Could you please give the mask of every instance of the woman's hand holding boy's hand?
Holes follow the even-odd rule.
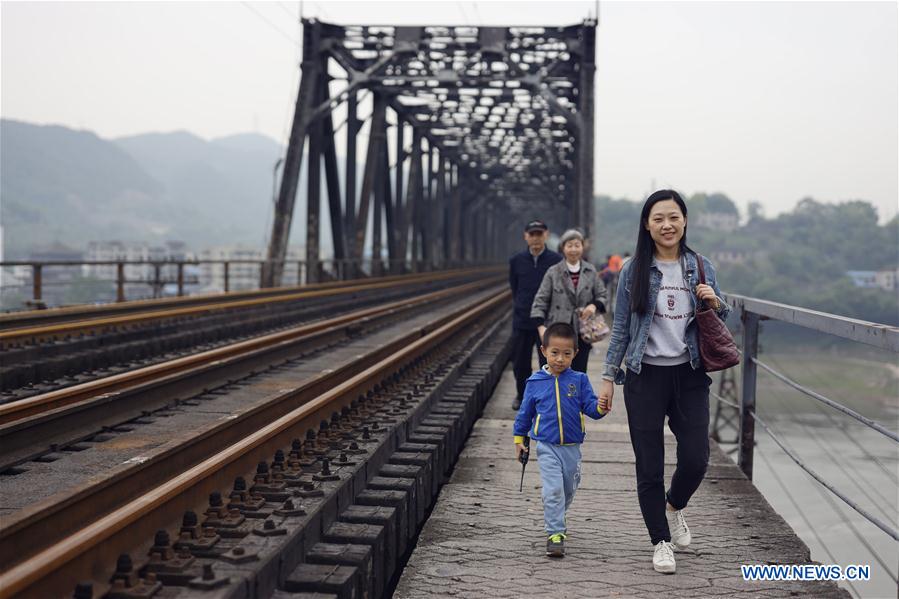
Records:
[[[612,402],[614,391],[614,382],[603,379],[600,388],[598,406],[599,411],[606,413],[611,411],[612,407]]]
[[[524,445],[520,443],[516,443],[515,445],[516,451],[516,460],[518,460],[523,452],[528,452],[529,450]]]

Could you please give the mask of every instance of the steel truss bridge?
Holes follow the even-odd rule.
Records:
[[[335,263],[361,264],[366,257],[375,257],[373,271],[441,268],[458,264],[497,260],[511,250],[524,222],[537,216],[548,220],[553,230],[578,225],[589,235],[592,223],[594,121],[595,21],[564,27],[397,26],[339,25],[304,19],[302,74],[263,275],[266,287],[280,284],[303,167],[306,173],[306,261],[311,282],[321,277],[322,195],[325,191]],[[364,160],[356,164],[361,143],[365,145]],[[351,266],[341,276],[354,276]]]

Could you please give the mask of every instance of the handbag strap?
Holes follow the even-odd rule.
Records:
[[[699,274],[699,284],[706,284],[706,281],[702,256],[700,254],[693,252],[696,257]],[[700,299],[698,304],[701,306],[705,306],[705,301]],[[699,309],[699,306],[697,306],[697,313]]]
[[[706,284],[706,279],[704,270],[703,259],[701,255],[697,253],[694,253],[697,259],[697,263],[699,272],[699,280],[700,284]]]

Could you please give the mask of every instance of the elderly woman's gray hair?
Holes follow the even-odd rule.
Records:
[[[567,230],[560,236],[559,241],[559,246],[560,250],[564,247],[565,243],[571,240],[576,239],[580,240],[583,245],[585,239],[583,234],[580,230],[572,228]]]

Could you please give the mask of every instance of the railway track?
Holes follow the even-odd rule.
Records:
[[[470,269],[400,276],[377,281],[367,280],[299,288],[265,290],[196,298],[171,298],[154,304],[144,301],[98,307],[75,307],[0,317],[0,349],[5,354],[0,369],[0,404],[11,402],[181,355],[186,355],[227,343],[358,308],[360,304],[372,305],[495,275],[490,269]]]
[[[283,360],[322,350],[337,342],[357,336],[366,330],[401,319],[407,310],[431,307],[434,303],[465,295],[496,283],[489,279],[349,313],[187,356],[0,405],[0,473],[58,450],[68,444],[77,443],[116,426],[126,426],[130,420],[162,405],[208,391],[253,374]],[[88,429],[83,435],[72,434],[84,427]]]
[[[0,314],[0,333],[22,332],[29,328],[49,327],[55,325],[104,319],[124,315],[137,315],[156,312],[162,310],[216,306],[220,308],[232,304],[234,308],[240,302],[257,300],[270,301],[299,294],[310,294],[303,297],[315,297],[315,294],[359,288],[374,284],[393,285],[416,280],[439,280],[445,277],[467,276],[479,272],[499,271],[494,268],[468,268],[434,272],[387,276],[374,279],[369,278],[327,282],[304,285],[210,294],[130,301],[109,304],[87,305],[77,305],[51,309],[14,312]],[[0,339],[10,339],[0,335]]]
[[[278,378],[277,369],[289,368],[304,356],[333,346],[350,336],[398,322],[411,329],[372,346],[369,351],[303,380],[289,377],[260,382],[270,395],[249,407],[209,422],[108,473],[5,517],[0,533],[2,563],[15,566],[0,575],[0,596],[69,596],[75,582],[89,573],[96,589],[117,588],[108,577],[120,554],[142,544],[135,539],[155,539],[154,532],[175,526],[187,507],[203,505],[211,492],[228,494],[227,487],[240,476],[265,481],[259,456],[276,454],[271,469],[284,471],[286,452],[294,451],[292,480],[303,501],[322,496],[316,487],[341,481],[341,475],[329,473],[328,459],[341,472],[362,462],[346,458],[351,442],[358,457],[376,439],[386,442],[399,416],[425,405],[417,380],[427,356],[449,354],[451,345],[494,322],[509,302],[507,293],[488,280],[359,311],[327,322],[307,325],[101,381],[0,408],[0,440],[31,437],[50,421],[69,428],[72,416],[94,423],[103,406],[153,396],[191,395],[186,389],[199,390],[200,396],[227,396],[229,388],[242,388],[245,381],[269,375]],[[255,484],[257,502],[297,505],[302,501],[289,502],[283,492],[288,486],[283,477],[280,483]],[[452,307],[418,325],[409,315],[453,301]],[[225,511],[235,519],[252,518],[262,505],[241,505]],[[361,470],[349,478],[361,489],[373,454],[368,454]],[[225,381],[220,394],[209,381]],[[198,404],[203,400],[186,399],[180,405]],[[33,539],[23,551],[20,539]],[[22,445],[20,453],[35,450]],[[274,488],[281,492],[261,493]]]

